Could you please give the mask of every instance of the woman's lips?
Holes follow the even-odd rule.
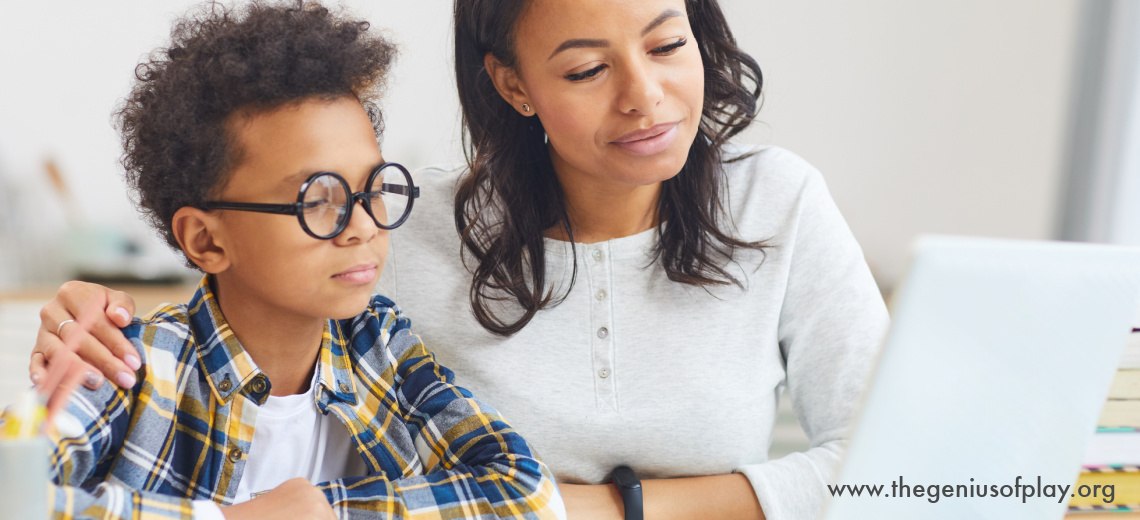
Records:
[[[363,264],[352,267],[333,276],[332,278],[343,281],[355,284],[361,284],[373,282],[376,278],[378,264]]]
[[[640,130],[627,134],[612,142],[612,144],[616,145],[631,153],[638,155],[650,155],[658,153],[667,148],[675,139],[679,122],[656,125],[644,130]]]

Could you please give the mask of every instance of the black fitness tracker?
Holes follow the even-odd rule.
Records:
[[[623,501],[624,509],[624,520],[643,520],[643,504],[642,489],[640,481],[633,470],[627,466],[619,466],[613,470],[611,477],[611,481],[615,484]]]

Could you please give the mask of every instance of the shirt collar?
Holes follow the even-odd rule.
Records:
[[[195,339],[199,359],[215,397],[223,404],[248,385],[252,385],[248,394],[261,405],[269,395],[271,386],[259,367],[243,348],[222,313],[211,284],[211,275],[205,275],[202,280],[188,306],[190,326]],[[318,383],[330,396],[356,405],[356,388],[353,380],[351,360],[346,348],[347,339],[339,322],[329,319],[325,326],[317,361],[316,374]]]
[[[318,359],[318,383],[330,396],[352,404],[357,404],[356,385],[353,377],[352,362],[351,357],[348,352],[348,344],[349,338],[344,329],[345,326],[350,326],[350,321],[342,321],[329,320],[324,333]]]

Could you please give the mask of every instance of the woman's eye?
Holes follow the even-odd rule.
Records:
[[[653,54],[662,55],[669,55],[674,53],[678,49],[683,46],[687,44],[687,39],[682,38],[677,41],[673,43],[656,48],[651,51]]]
[[[563,76],[567,79],[571,81],[579,81],[591,78],[595,76],[602,71],[605,67],[605,65],[598,65],[598,66],[588,70],[580,73],[570,74]]]

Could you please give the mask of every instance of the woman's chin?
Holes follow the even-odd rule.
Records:
[[[618,158],[610,163],[614,167],[610,170],[615,178],[620,179],[622,183],[636,186],[656,184],[675,177],[683,168],[686,161],[688,151],[686,147],[684,150],[667,150],[655,155],[632,158]]]

